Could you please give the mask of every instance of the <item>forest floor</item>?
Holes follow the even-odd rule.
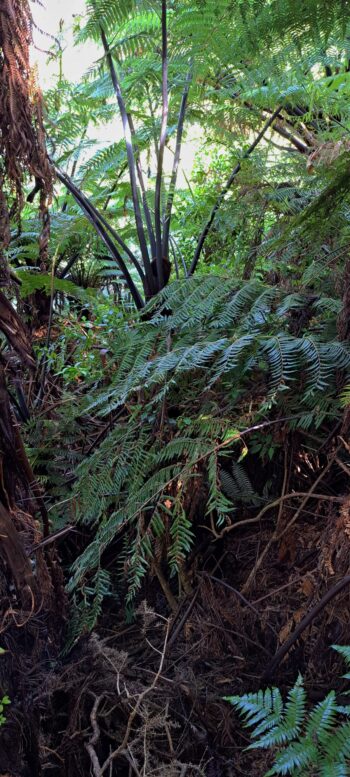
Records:
[[[4,631],[2,642],[9,652],[12,645],[17,645],[17,656],[11,655],[11,672],[17,666],[17,686],[11,719],[2,730],[0,743],[1,773],[15,777],[82,777],[107,775],[156,777],[232,777],[244,774],[262,777],[269,765],[267,755],[261,751],[244,751],[250,740],[226,696],[255,690],[266,685],[266,672],[278,650],[328,590],[346,576],[349,568],[350,498],[338,498],[348,489],[348,475],[337,461],[337,445],[334,437],[323,451],[294,460],[288,490],[308,493],[306,501],[285,504],[282,499],[277,508],[277,526],[284,528],[277,539],[275,517],[271,512],[257,523],[246,524],[218,540],[203,541],[193,549],[187,576],[187,591],[177,591],[178,611],[169,615],[169,605],[156,575],[148,580],[139,597],[134,619],[128,622],[121,604],[108,598],[97,631],[82,637],[67,655],[55,654],[54,638],[48,641],[44,615],[38,613],[20,631],[14,623]],[[343,681],[337,679],[343,672],[342,660],[331,649],[331,644],[349,642],[350,588],[346,586],[315,615],[276,668],[271,671],[269,683],[287,691],[301,671],[310,700],[321,699],[332,686],[341,693]],[[28,731],[28,747],[22,758],[23,768],[12,771],[10,754],[16,747],[18,715]],[[77,540],[74,535],[60,543],[58,553],[64,565]]]

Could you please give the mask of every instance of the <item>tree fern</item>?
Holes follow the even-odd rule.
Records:
[[[84,41],[89,38],[96,40],[100,40],[100,28],[102,22],[107,28],[115,29],[125,23],[135,11],[137,6],[136,0],[110,0],[92,0],[87,3],[87,22],[80,32],[78,40]]]
[[[296,298],[278,289],[250,283],[239,287],[232,279],[205,278],[187,283],[175,282],[159,293],[159,304],[167,308],[167,316],[161,316],[151,301],[149,308],[150,320],[116,318],[101,327],[100,335],[106,342],[108,379],[96,386],[96,375],[87,380],[77,406],[61,411],[70,415],[61,428],[80,429],[74,418],[83,419],[88,428],[107,423],[105,436],[90,454],[74,464],[74,481],[68,492],[63,489],[62,496],[68,518],[89,525],[92,531],[91,541],[74,564],[69,589],[84,601],[84,590],[95,570],[103,567],[104,552],[113,544],[128,536],[128,545],[124,544],[123,568],[129,589],[128,602],[137,593],[162,537],[162,562],[170,575],[182,566],[191,546],[196,518],[190,517],[189,494],[199,491],[203,520],[219,527],[234,520],[235,511],[243,506],[253,512],[267,495],[256,494],[243,459],[239,431],[247,426],[245,407],[253,400],[254,411],[247,422],[251,426],[272,404],[277,414],[296,416],[295,425],[304,428],[315,426],[329,414],[338,417],[336,370],[343,370],[344,384],[350,377],[350,354],[346,343],[327,341],[321,323],[337,316],[329,304],[315,308],[311,324],[302,336],[296,338],[289,331],[292,314],[302,308],[303,296]],[[67,470],[71,471],[73,460],[68,448],[66,455]],[[253,399],[258,374],[259,400]],[[57,520],[61,521],[64,508],[58,508]],[[169,501],[171,517],[164,509]],[[198,311],[195,304],[195,291],[198,295]],[[211,298],[206,308],[206,294]]]

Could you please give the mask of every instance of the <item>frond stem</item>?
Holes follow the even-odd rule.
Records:
[[[208,220],[199,238],[192,263],[188,272],[188,277],[192,275],[195,271],[206,239],[213,223],[216,215],[235,179],[241,168],[241,163],[238,163],[232,172],[227,182],[216,201],[213,207]],[[249,157],[262,139],[268,129],[276,119],[282,109],[283,105],[279,105],[266,122],[256,138],[244,154],[242,159]]]
[[[109,250],[112,256],[118,264],[123,274],[128,287],[138,310],[141,310],[144,306],[144,302],[136,286],[120,253],[108,234],[111,228],[107,229],[104,225],[99,214],[85,197],[70,180],[66,175],[56,168],[56,174],[58,179],[63,183],[73,196],[77,203],[83,211],[98,234]],[[139,263],[136,261],[140,271],[141,269]]]
[[[167,202],[165,212],[165,218],[163,240],[163,256],[167,258],[169,247],[169,238],[171,217],[175,193],[178,170],[179,166],[182,140],[184,123],[190,86],[192,78],[192,68],[190,68],[187,75],[181,102],[178,119],[175,152],[171,177]]]
[[[167,135],[168,109],[168,54],[167,31],[167,5],[166,0],[162,0],[162,115],[157,164],[157,169],[155,193],[155,222],[156,244],[156,260],[158,283],[160,289],[164,288],[164,274],[162,248],[161,219],[161,193],[164,153]]]
[[[132,135],[129,121],[117,74],[104,30],[101,25],[101,38],[105,53],[112,82],[122,121],[124,136],[126,147],[132,196],[136,228],[147,280],[148,284],[152,287],[152,272],[146,239],[140,207],[135,171],[136,167],[135,158],[132,141]],[[150,287],[149,291],[153,291]]]

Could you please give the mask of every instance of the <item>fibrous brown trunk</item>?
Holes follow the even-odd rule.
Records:
[[[38,251],[38,268],[47,272],[49,231],[48,205],[51,196],[53,175],[46,151],[41,109],[41,97],[30,68],[29,51],[32,40],[32,19],[28,0],[0,0],[0,320],[0,524],[0,645],[6,652],[0,655],[0,699],[7,693],[11,700],[6,723],[0,727],[0,773],[13,777],[40,777],[40,699],[46,666],[57,657],[60,646],[64,614],[64,598],[59,566],[50,548],[32,550],[48,530],[48,518],[43,498],[27,457],[9,388],[10,381],[16,386],[21,373],[36,366],[29,333],[12,300],[11,277],[6,256],[10,240],[10,217],[19,217],[24,201],[24,179],[27,174],[35,179],[35,191],[39,193],[39,209],[42,225]]]

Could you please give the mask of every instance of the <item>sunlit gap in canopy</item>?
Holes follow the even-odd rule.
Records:
[[[35,27],[33,32],[34,42],[31,53],[31,62],[36,69],[39,83],[43,91],[54,88],[57,83],[59,72],[58,58],[50,56],[50,51],[58,51],[56,40],[60,40],[62,47],[62,72],[65,79],[77,84],[101,56],[101,49],[92,41],[74,46],[74,27],[75,17],[86,14],[86,0],[44,0],[43,3],[30,0]],[[81,156],[82,162],[107,145],[119,141],[122,137],[122,126],[117,110],[113,122],[97,125],[91,123],[86,139],[95,141],[94,147],[89,147]],[[185,135],[182,151],[178,179],[178,188],[187,189],[196,154],[203,146],[203,134],[201,128],[191,126],[190,138]],[[173,149],[168,149],[165,154],[164,165],[165,173],[170,175],[173,159]],[[60,35],[60,25],[62,30]]]

